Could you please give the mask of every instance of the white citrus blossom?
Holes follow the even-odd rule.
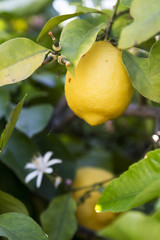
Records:
[[[42,180],[44,172],[45,173],[50,174],[54,171],[53,170],[50,166],[51,166],[58,163],[62,163],[62,160],[58,159],[50,159],[53,154],[54,153],[50,151],[44,154],[46,155],[42,156],[41,154],[37,154],[39,155],[33,157],[33,159],[31,163],[27,163],[25,166],[26,169],[29,169],[33,171],[31,172],[26,176],[25,181],[26,183],[30,182],[33,178],[37,177],[36,186],[38,188],[40,187]]]

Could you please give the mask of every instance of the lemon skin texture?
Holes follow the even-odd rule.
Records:
[[[79,204],[76,211],[76,216],[79,223],[81,225],[94,231],[99,230],[103,228],[113,221],[117,216],[117,214],[115,213],[109,212],[97,213],[95,210],[95,206],[98,200],[101,195],[98,191],[92,191],[89,196],[84,202]],[[86,186],[91,185],[95,183],[103,181],[107,179],[111,179],[114,177],[113,174],[100,168],[88,167],[82,167],[77,170],[74,182],[73,184],[73,188],[77,188]],[[82,197],[88,189],[82,189],[84,190],[79,190],[74,192],[72,196],[76,202],[77,201],[78,201],[80,197]],[[105,186],[108,184],[106,182]]]
[[[128,74],[122,62],[121,57],[121,51],[108,42],[104,41],[100,41],[94,43],[89,51],[82,56],[76,68],[75,73],[75,77],[73,77],[69,71],[67,71],[65,85],[65,93],[67,102],[69,106],[76,115],[83,119],[92,126],[97,125],[103,123],[108,120],[116,118],[124,112],[129,104],[132,98],[133,92],[133,88],[130,81]]]

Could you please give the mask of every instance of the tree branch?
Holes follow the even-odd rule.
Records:
[[[108,27],[107,27],[105,35],[105,39],[108,40],[111,30],[112,26],[113,23],[115,18],[116,18],[118,6],[119,6],[120,0],[117,0],[117,2],[114,8],[114,11],[112,16],[108,23]]]
[[[54,131],[60,131],[69,123],[75,118],[75,115],[67,105],[67,103],[65,97],[62,97],[62,98],[57,105],[55,109],[51,119],[47,128],[50,132],[54,129]],[[136,117],[147,118],[151,118],[155,119],[160,118],[160,108],[156,107],[147,106],[135,104],[130,104],[126,111],[125,111],[123,115],[127,117]]]
[[[135,117],[152,118],[160,118],[160,108],[156,107],[152,107],[134,104],[130,104],[126,111],[125,111],[123,115],[129,117]]]

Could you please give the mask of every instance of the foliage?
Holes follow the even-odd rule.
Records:
[[[81,239],[98,239],[102,236],[116,240],[126,239],[130,240],[159,239],[160,214],[159,207],[160,156],[159,107],[160,73],[159,69],[160,56],[159,23],[160,19],[159,0],[118,0],[113,9],[103,9],[103,0],[92,0],[92,6],[87,5],[87,1],[65,0],[68,6],[76,7],[73,13],[59,14],[55,7],[56,0],[52,1],[34,0],[1,0],[0,5],[0,87],[0,209],[0,236],[9,240],[50,239],[76,240]],[[80,119],[76,118],[67,106],[64,96],[64,83],[66,71],[70,71],[73,75],[81,57],[90,49],[94,42],[103,40],[111,42],[115,46],[122,50],[122,60],[135,91],[129,110],[136,106],[137,112],[132,112],[132,117],[129,117],[128,110],[123,115],[113,121],[109,121],[100,126],[92,127]],[[75,213],[78,204],[86,200],[92,190],[103,192],[97,204],[97,210],[119,212],[124,212],[106,228],[99,232],[94,233],[78,225]],[[75,203],[72,197],[72,185],[76,169],[83,166],[91,166],[103,168],[114,173],[117,177],[104,189],[103,183],[96,183],[88,188],[82,199]],[[53,152],[55,159],[61,159],[63,163],[53,166],[53,173],[49,175],[51,171],[48,166],[49,172],[43,176],[43,180],[40,189],[36,188],[35,179],[28,183],[24,182],[28,173],[25,165],[33,160],[36,166],[37,155],[42,157],[48,152]],[[138,112],[139,105],[143,109],[142,114]],[[53,33],[52,38],[48,35],[49,30]]]

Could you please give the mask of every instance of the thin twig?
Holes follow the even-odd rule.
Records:
[[[111,30],[112,26],[113,23],[115,18],[116,18],[117,14],[117,10],[120,2],[120,0],[117,0],[117,2],[114,8],[114,11],[112,16],[108,23],[108,27],[107,27],[105,35],[105,39],[108,40]]]
[[[103,181],[95,183],[91,185],[86,185],[82,187],[72,188],[71,191],[73,192],[85,189],[91,189],[95,190],[96,188],[100,187],[104,184],[114,179],[115,178],[111,178],[107,179]]]

